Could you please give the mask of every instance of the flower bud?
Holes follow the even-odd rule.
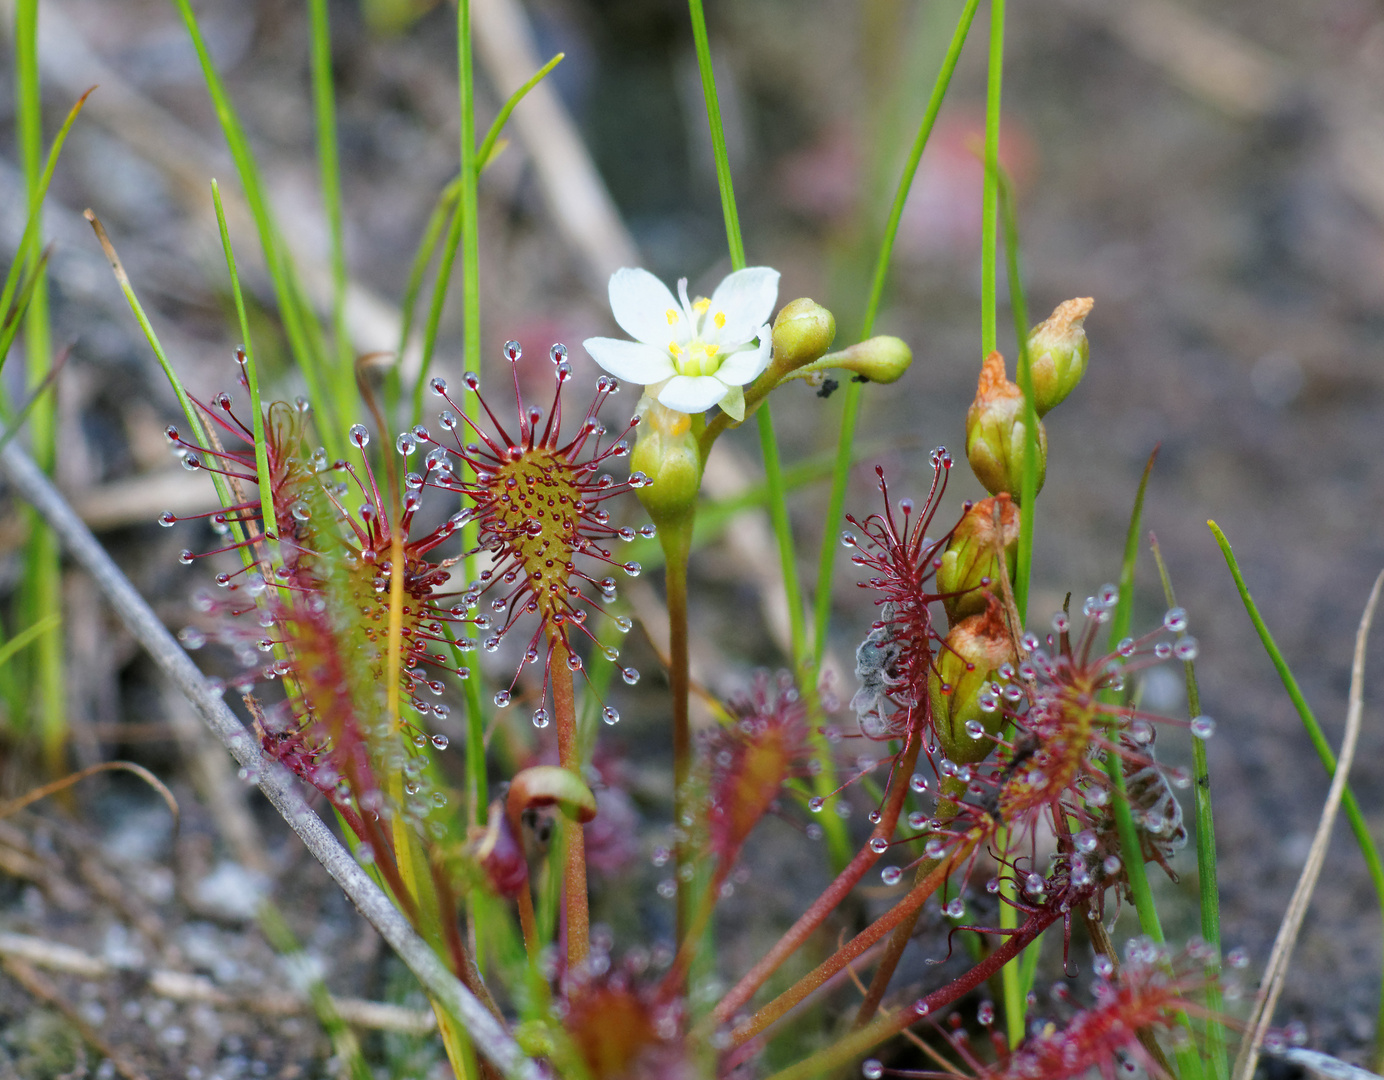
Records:
[[[1027,340],[1033,383],[1035,408],[1040,417],[1064,400],[1082,379],[1088,365],[1089,345],[1083,326],[1084,320],[1093,308],[1092,298],[1076,298],[1060,304],[1048,319],[1032,329]]]
[[[894,383],[907,371],[912,361],[912,350],[902,339],[890,336],[877,336],[837,352],[830,353],[790,373],[789,377],[803,378],[818,386],[828,370],[844,370],[853,372],[856,380],[883,383]]]
[[[967,456],[975,475],[993,496],[1006,491],[1017,500],[1020,492],[1026,437],[1023,394],[1017,385],[1007,378],[1003,358],[998,352],[992,352],[985,360],[979,380],[977,395],[967,412],[966,429]],[[1046,432],[1039,422],[1038,435],[1037,491],[1042,489],[1046,468]]]
[[[823,356],[831,346],[836,332],[835,318],[830,311],[808,298],[800,298],[784,306],[774,320],[772,333],[773,349],[771,368],[779,378]]]
[[[988,756],[1005,721],[1004,715],[989,690],[989,683],[997,678],[997,669],[1016,660],[1012,638],[1005,624],[999,602],[987,592],[985,611],[961,621],[951,629],[938,653],[929,682],[929,694],[937,739],[946,757],[958,764],[974,764]],[[988,698],[992,708],[982,708],[982,701]]]
[[[822,358],[818,366],[849,370],[861,380],[882,383],[891,383],[897,380],[907,371],[913,359],[911,349],[902,339],[888,335],[874,337],[845,349]]]
[[[987,602],[985,590],[999,591],[1000,570],[996,553],[997,539],[1001,539],[1009,574],[1015,572],[1020,523],[1018,508],[1006,492],[976,503],[967,511],[953,531],[936,573],[936,580],[950,624],[955,625],[961,618],[985,611]],[[998,508],[1000,520],[997,530],[995,516]]]
[[[630,460],[631,471],[644,472],[653,482],[637,491],[638,496],[654,523],[662,531],[688,518],[694,509],[702,474],[702,462],[696,436],[691,431],[691,416],[667,408],[652,400],[643,416],[636,445]]]

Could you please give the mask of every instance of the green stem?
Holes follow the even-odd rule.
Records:
[[[1329,776],[1334,776],[1336,758],[1298,684],[1261,615],[1246,585],[1233,551],[1220,527],[1213,521],[1208,522],[1235,581],[1238,592],[1265,649],[1296,710],[1313,745]],[[1384,915],[1384,864],[1351,788],[1347,785],[1342,800],[1342,806],[1357,842]],[[1375,1043],[1372,1049],[1371,1068],[1377,1071],[1384,1067],[1384,991],[1382,991],[1376,1023]]]

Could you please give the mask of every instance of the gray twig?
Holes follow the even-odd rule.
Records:
[[[196,666],[44,474],[21,449],[12,444],[0,451],[0,465],[16,491],[39,511],[69,551],[94,579],[124,623],[174,685],[185,695],[213,731],[363,915],[397,953],[433,999],[464,1026],[477,1049],[508,1077],[518,1080],[539,1080],[540,1072],[505,1029],[453,975],[305,802],[292,777],[280,765],[263,757],[256,742],[216,692],[212,691]]]

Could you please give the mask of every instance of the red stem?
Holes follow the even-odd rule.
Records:
[[[974,828],[963,837],[957,847],[891,909],[812,971],[756,1013],[750,1020],[739,1026],[732,1032],[732,1045],[739,1045],[760,1033],[855,960],[907,918],[913,915],[946,880],[954,869],[966,860],[986,833],[981,828]]]
[[[1013,959],[1055,921],[1063,915],[1063,908],[1071,909],[1067,903],[1060,903],[1054,898],[1040,910],[1033,912],[1023,926],[1007,937],[1001,946],[959,978],[895,1014],[883,1016],[833,1045],[772,1076],[768,1080],[805,1080],[840,1067],[884,1040],[903,1031],[924,1017],[955,1001],[987,980]],[[1094,886],[1088,886],[1077,892],[1066,892],[1064,899],[1073,906],[1094,892]]]
[[[589,950],[589,915],[583,825],[565,816],[561,818],[565,843],[564,890],[567,922],[566,933],[568,966],[570,971],[578,971],[584,966]],[[568,660],[572,654],[564,637],[555,634],[552,639],[551,676],[560,766],[581,777],[582,765],[578,737],[573,679]]]
[[[920,737],[916,732],[906,746],[895,772],[896,781],[891,787],[880,821],[875,827],[868,841],[832,883],[804,913],[765,956],[750,969],[713,1010],[711,1017],[716,1023],[725,1023],[743,1007],[763,984],[805,941],[843,901],[880,857],[869,845],[877,838],[892,839],[908,788],[906,778],[910,776],[916,763],[920,747]]]

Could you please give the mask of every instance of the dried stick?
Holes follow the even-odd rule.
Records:
[[[1357,631],[1345,729],[1335,771],[1308,857],[1276,938],[1249,1024],[1250,1035],[1243,1043],[1232,1073],[1233,1080],[1249,1080],[1253,1075],[1261,1047],[1286,978],[1288,963],[1322,868],[1362,725],[1364,664],[1367,640],[1384,579],[1383,570],[1375,581]]]
[[[265,759],[256,743],[222,699],[207,686],[199,670],[43,473],[13,443],[0,452],[0,465],[16,491],[34,506],[81,565],[91,574],[131,633],[143,645],[168,678],[187,697],[213,731],[363,915],[406,964],[432,998],[465,1026],[478,1051],[514,1080],[539,1080],[539,1070],[491,1013],[454,976],[309,807],[291,776],[276,763]]]
[[[262,993],[241,997],[222,989],[205,977],[168,969],[152,969],[137,972],[147,980],[149,990],[159,997],[182,1003],[203,1003],[225,1009],[238,1009],[273,1016],[307,1013],[313,1006],[301,996],[289,993]],[[0,958],[91,980],[131,974],[131,969],[113,965],[101,958],[64,944],[26,935],[0,932]],[[356,998],[333,998],[332,1002],[339,1016],[347,1022],[359,1027],[424,1035],[435,1029],[435,1018],[431,1012]]]

